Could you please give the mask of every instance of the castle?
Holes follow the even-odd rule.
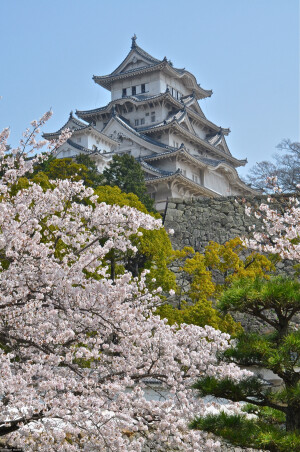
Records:
[[[212,198],[223,196],[257,194],[254,190],[242,182],[238,175],[236,168],[245,165],[248,160],[240,160],[233,157],[227,145],[225,137],[230,133],[229,129],[218,126],[206,118],[198,102],[212,95],[212,91],[204,89],[198,84],[195,76],[185,69],[177,69],[166,57],[160,61],[150,55],[137,45],[134,34],[129,53],[118,67],[109,75],[93,77],[94,82],[111,92],[111,101],[104,107],[82,111],[76,110],[77,119],[72,112],[64,127],[53,133],[45,133],[44,137],[49,140],[56,139],[64,128],[69,128],[73,135],[57,151],[56,158],[73,157],[81,153],[89,154],[95,161],[100,172],[108,165],[114,154],[131,154],[141,165],[145,173],[145,181],[149,195],[154,199],[157,210],[163,210],[168,198],[190,198],[202,196]]]

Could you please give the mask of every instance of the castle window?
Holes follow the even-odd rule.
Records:
[[[155,122],[155,113],[153,116],[151,113],[151,122]]]
[[[192,174],[192,180],[197,183],[198,183],[198,176],[196,174]]]
[[[141,118],[141,125],[145,124],[145,118]]]
[[[145,93],[146,91],[145,84],[142,84],[141,87],[141,93]]]
[[[145,116],[149,116],[149,112],[148,111],[145,115]]]
[[[127,95],[127,90],[128,89],[124,88],[122,90],[122,97],[126,97]]]
[[[136,95],[136,86],[133,86],[132,89],[132,95]]]
[[[138,126],[139,124],[139,119],[135,119],[135,126]]]

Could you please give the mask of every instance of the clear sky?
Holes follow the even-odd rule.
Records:
[[[219,125],[232,128],[227,140],[232,153],[237,158],[248,158],[249,164],[239,172],[244,175],[255,162],[270,158],[276,150],[276,146],[284,137],[299,142],[299,1],[295,0],[153,0],[146,1],[124,0],[0,0],[0,36],[1,48],[0,89],[0,128],[11,126],[11,144],[15,145],[17,139],[32,119],[37,119],[51,106],[55,114],[46,126],[45,131],[53,132],[65,123],[71,110],[84,110],[102,106],[110,101],[110,93],[93,82],[92,75],[104,75],[113,71],[129,52],[131,44],[131,36],[136,32],[138,45],[160,60],[165,56],[172,61],[175,67],[184,67],[194,74],[203,88],[213,90],[212,97],[199,102],[207,118]]]

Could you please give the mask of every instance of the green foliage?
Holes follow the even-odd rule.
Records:
[[[44,161],[34,167],[34,173],[26,175],[28,178],[36,180],[37,175],[45,174],[50,180],[59,179],[71,179],[75,181],[83,180],[85,185],[95,188],[102,184],[104,179],[102,175],[98,171],[95,163],[88,155],[80,154],[73,159],[69,158],[57,159],[51,155]],[[45,180],[41,182],[45,184]]]
[[[247,313],[260,319],[277,330],[280,335],[286,334],[289,322],[293,316],[300,311],[300,282],[296,280],[280,277],[276,277],[267,281],[261,278],[257,278],[254,280],[243,278],[235,281],[232,285],[223,295],[218,306],[221,310],[226,311]],[[275,314],[275,318],[269,318],[265,313],[269,311]]]
[[[157,230],[150,230],[141,229],[142,236],[135,235],[131,237],[132,244],[136,246],[138,250],[135,255],[129,250],[125,257],[114,254],[107,256],[111,259],[110,264],[115,266],[115,271],[119,273],[123,271],[122,265],[117,266],[118,258],[127,270],[131,271],[134,276],[138,276],[142,270],[146,269],[150,270],[147,280],[149,289],[153,289],[159,286],[163,288],[164,291],[168,291],[176,286],[175,277],[174,273],[167,267],[173,253],[172,245],[170,241],[169,237],[164,228]],[[112,205],[116,204],[120,206],[129,206],[145,213],[149,213],[136,194],[122,192],[120,188],[116,186],[112,187],[108,186],[100,186],[95,190],[95,194],[98,195],[98,200]],[[150,214],[156,218],[160,218],[160,214],[155,214],[150,212]]]
[[[255,397],[262,401],[265,397],[270,396],[270,389],[264,385],[263,380],[254,376],[248,377],[238,382],[236,382],[228,378],[226,378],[219,380],[215,377],[207,376],[199,380],[193,387],[198,390],[199,396],[213,395],[218,398],[226,398],[235,402],[242,401],[246,401],[250,398]]]
[[[229,415],[223,412],[218,415],[210,415],[203,418],[197,418],[190,424],[191,428],[198,429],[213,433],[226,439],[232,444],[244,447],[252,447],[270,451],[271,452],[295,452],[300,451],[300,438],[299,431],[288,433],[283,430],[280,425],[275,425],[270,422],[270,416],[260,416],[259,411],[256,419],[249,419],[244,415]]]
[[[273,263],[264,256],[254,253],[242,259],[241,255],[245,248],[239,238],[235,238],[222,245],[211,241],[203,254],[194,251],[192,247],[186,247],[181,250],[175,251],[173,255],[173,261],[181,271],[183,276],[183,283],[181,288],[177,290],[177,307],[165,305],[158,309],[160,316],[168,319],[169,324],[182,323],[195,324],[199,326],[210,325],[217,329],[235,336],[242,333],[242,328],[240,323],[235,322],[230,314],[223,314],[213,306],[212,299],[217,298],[228,285],[241,276],[246,276],[252,280],[257,276],[269,279],[269,272],[275,269]],[[216,270],[224,280],[223,284],[215,284],[213,274]]]
[[[76,163],[73,159],[69,158],[65,158],[63,159],[56,159],[50,162],[48,168],[45,172],[49,179],[71,179],[75,181],[83,180],[85,185],[95,188],[103,181],[102,175],[98,174],[96,170],[87,168],[84,164],[80,163]]]
[[[136,161],[134,157],[128,154],[122,155],[114,155],[109,167],[103,171],[103,175],[107,184],[111,186],[118,186],[123,192],[136,194],[140,200],[146,207],[150,211],[154,211],[153,201],[147,194],[144,177],[144,173],[140,164]]]
[[[285,423],[286,419],[286,418],[285,414],[281,411],[268,407],[262,407],[256,406],[252,404],[247,404],[243,406],[242,411],[249,414],[254,414],[259,417],[259,419],[270,424],[276,424],[281,425]]]
[[[252,413],[255,407],[256,421],[241,418],[236,422],[243,422],[238,428],[242,431],[243,428],[250,429],[246,439],[236,432],[237,427],[230,424],[231,420],[225,417],[212,417],[208,420],[197,420],[194,425],[220,435],[229,440],[234,444],[251,447],[258,447],[272,451],[300,451],[300,331],[292,322],[295,315],[300,313],[300,281],[283,277],[274,277],[267,280],[260,277],[253,279],[243,277],[233,281],[231,286],[222,295],[218,306],[225,312],[233,312],[246,313],[261,321],[266,331],[259,334],[255,332],[243,333],[238,336],[236,346],[226,351],[223,359],[242,365],[253,365],[263,369],[269,369],[282,379],[282,385],[276,388],[266,384],[261,378],[253,376],[238,382],[227,379],[220,380],[210,377],[201,378],[195,386],[201,396],[210,394],[219,397],[223,397],[236,402],[241,401],[251,403],[245,409]]]
[[[112,187],[107,185],[103,185],[105,186],[100,186],[95,189],[95,193],[98,197],[99,202],[104,202],[111,205],[115,204],[121,206],[121,207],[125,206],[129,206],[135,208],[140,211],[144,213],[148,213],[147,209],[144,205],[139,199],[138,196],[132,193],[128,193],[122,192],[120,188],[117,186]]]
[[[186,303],[182,303],[181,310],[169,304],[165,304],[157,309],[158,314],[163,318],[167,318],[170,325],[176,324],[180,325],[183,323],[201,326],[209,325],[221,331],[229,334],[235,336],[243,330],[241,324],[237,322],[228,314],[224,315],[213,308],[211,301],[207,300],[203,301],[199,301],[192,305]]]

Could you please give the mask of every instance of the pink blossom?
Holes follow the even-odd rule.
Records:
[[[93,189],[85,187],[81,181],[59,180],[53,182],[53,188],[44,191],[39,185],[29,181],[29,187],[12,195],[9,184],[14,183],[44,157],[37,156],[31,161],[26,160],[26,145],[36,147],[34,132],[28,132],[27,144],[4,160],[8,130],[0,133],[0,161],[3,175],[0,181],[0,243],[2,262],[0,277],[0,327],[1,341],[6,348],[0,350],[0,431],[7,444],[27,451],[36,450],[51,452],[89,450],[139,452],[148,444],[153,450],[204,451],[220,449],[220,443],[201,432],[189,430],[188,425],[195,415],[204,415],[208,408],[202,400],[195,398],[191,386],[202,374],[238,380],[249,374],[232,364],[220,363],[218,356],[230,346],[230,337],[208,326],[202,328],[194,325],[170,326],[153,313],[159,297],[150,293],[146,285],[147,270],[137,279],[127,272],[111,280],[108,265],[112,249],[120,256],[129,250],[136,252],[130,238],[142,228],[150,230],[162,228],[161,221],[127,206],[121,207],[98,202]],[[159,383],[158,392],[169,391],[170,397],[160,400],[148,400],[146,395],[151,380]],[[33,127],[39,127],[52,115],[49,111],[40,120],[33,123]],[[92,206],[81,201],[92,199]],[[239,405],[233,405],[232,410],[239,410]]]

